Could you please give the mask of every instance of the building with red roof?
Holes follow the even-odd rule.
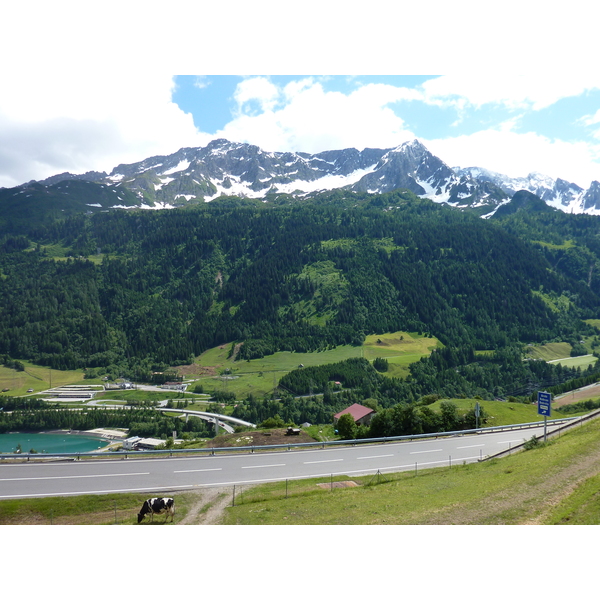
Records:
[[[354,419],[355,423],[362,425],[369,425],[371,419],[375,412],[374,410],[365,406],[356,403],[334,415],[334,423],[336,423],[340,416],[344,414],[351,414]]]

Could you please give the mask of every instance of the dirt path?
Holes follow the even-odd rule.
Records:
[[[570,404],[600,397],[600,384],[596,383],[574,391],[566,393],[555,398],[553,403],[553,407],[558,407]]]
[[[216,487],[207,489],[198,492],[198,500],[192,507],[188,513],[178,524],[183,525],[213,525],[219,523],[227,506],[231,506],[232,502],[232,488],[227,488]]]

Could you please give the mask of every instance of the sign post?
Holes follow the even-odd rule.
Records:
[[[538,414],[544,416],[544,441],[546,441],[547,435],[547,417],[551,415],[551,403],[552,397],[551,393],[547,392],[538,392]]]
[[[480,406],[478,402],[476,402],[475,409],[476,425],[476,429],[480,428],[479,427],[479,426]]]

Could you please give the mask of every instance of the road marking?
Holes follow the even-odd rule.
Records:
[[[15,481],[38,480],[70,479],[90,478],[111,477],[127,476],[142,475],[149,475],[149,472],[145,472],[143,473],[130,473],[108,474],[86,475],[64,476],[31,477],[21,478],[12,478],[0,479],[0,481]]]
[[[384,455],[370,456],[357,457],[357,460],[366,459],[374,459],[379,458],[390,457],[395,456],[392,454],[388,454]]]
[[[443,449],[437,449],[433,450],[429,450],[412,452],[409,454],[416,454],[427,453],[443,451]]]
[[[181,470],[177,470],[173,472],[175,473],[182,473],[199,472],[216,471],[220,471],[223,469],[221,468],[213,468],[209,469],[197,469]]]
[[[261,468],[277,467],[280,466],[285,466],[284,462],[279,464],[257,465],[247,466],[243,466],[240,468],[244,469]]]
[[[305,464],[313,464],[326,463],[343,461],[345,459],[340,459],[342,458],[338,459],[334,459],[315,461],[309,461],[302,463]]]
[[[524,441],[520,439],[514,439],[516,440],[501,441],[496,443],[498,444],[520,442]]]
[[[476,447],[484,446],[484,444],[478,444],[476,445],[471,445],[467,446],[457,447],[457,449],[464,449]]]

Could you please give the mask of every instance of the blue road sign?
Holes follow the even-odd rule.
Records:
[[[538,414],[544,416],[550,416],[551,412],[551,401],[552,397],[551,393],[547,392],[538,392]]]

